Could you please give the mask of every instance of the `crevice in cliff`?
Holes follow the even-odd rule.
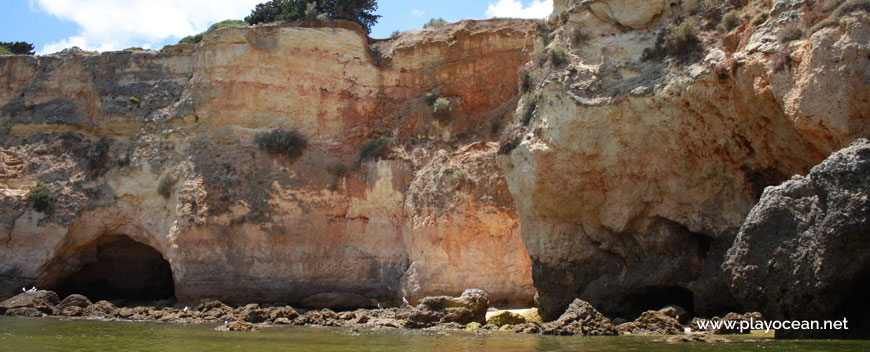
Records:
[[[104,236],[95,243],[75,250],[69,257],[77,257],[78,268],[67,271],[68,275],[61,275],[55,282],[54,288],[62,297],[74,293],[82,294],[94,301],[102,299],[114,301],[118,304],[129,304],[133,302],[159,300],[174,300],[174,282],[172,272],[169,264],[158,251],[147,245],[137,242],[126,236]]]

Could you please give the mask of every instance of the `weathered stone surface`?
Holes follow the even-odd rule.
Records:
[[[609,319],[599,312],[592,305],[577,298],[557,320],[544,324],[542,328],[542,333],[546,335],[617,335],[618,332]]]
[[[258,331],[261,329],[257,325],[245,322],[237,321],[233,321],[235,322],[230,322],[219,326],[214,329],[220,331]]]
[[[595,15],[601,18],[618,23],[622,25],[636,29],[641,29],[646,27],[653,18],[669,8],[672,1],[668,0],[598,0],[589,2],[589,7]]]
[[[59,298],[55,292],[44,290],[33,290],[31,291],[23,292],[13,297],[0,302],[0,314],[4,314],[8,310],[12,310],[18,308],[32,308],[44,314],[52,314],[56,306],[59,302]]]
[[[671,335],[682,334],[683,330],[682,326],[676,318],[661,311],[646,311],[634,321],[621,324],[616,327],[619,332],[624,334],[643,335]]]
[[[870,248],[867,244],[870,231],[870,141],[858,138],[852,145],[833,154],[811,170],[807,176],[795,176],[781,185],[767,188],[760,201],[749,214],[723,264],[732,292],[747,308],[760,311],[767,319],[828,320],[848,318],[850,330],[784,330],[776,333],[780,337],[870,336],[870,324],[867,319],[870,305],[864,303],[868,290],[867,280],[870,276]]]
[[[486,323],[486,312],[489,307],[489,296],[485,291],[478,289],[466,289],[460,297],[443,296],[425,297],[419,301],[417,308],[425,312],[424,315],[435,316],[428,312],[434,312],[440,314],[442,323],[451,322],[457,322],[461,324],[467,324],[471,322]]]
[[[741,29],[734,51],[716,47],[719,42],[705,41],[704,59],[679,65],[673,59],[639,60],[644,50],[655,45],[657,31],[681,15],[664,10],[641,31],[601,23],[590,8],[619,2],[595,1],[556,1],[557,9],[548,21],[550,31],[538,39],[533,62],[526,65],[531,83],[517,110],[518,126],[498,157],[519,215],[523,240],[530,255],[541,315],[547,320],[556,318],[574,298],[584,299],[609,316],[635,317],[647,310],[677,303],[693,314],[712,315],[741,309],[727,288],[720,265],[743,220],[766,186],[777,184],[797,173],[804,173],[834,151],[869,133],[867,79],[870,68],[870,25],[864,12],[844,19],[843,25],[815,32],[809,39],[790,42],[792,68],[776,69],[772,54],[744,50],[754,31],[767,30],[773,23]],[[735,73],[721,79],[712,68],[733,58]],[[565,64],[554,66],[549,53],[565,51]],[[772,49],[785,50],[778,41]]]
[[[486,323],[495,325],[500,327],[504,325],[517,325],[526,323],[526,319],[522,315],[518,314],[508,311],[503,311],[495,314],[486,319]]]
[[[334,310],[347,310],[351,309],[372,307],[373,305],[370,299],[364,297],[358,294],[346,292],[329,292],[314,295],[306,298],[302,302],[303,306],[311,308],[326,308]]]
[[[105,300],[101,300],[84,308],[81,315],[90,318],[104,318],[108,319],[117,316],[118,312],[117,308],[111,303]]]

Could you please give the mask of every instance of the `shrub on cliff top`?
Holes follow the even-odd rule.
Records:
[[[278,21],[292,21],[315,17],[319,19],[325,17],[331,19],[343,19],[359,23],[369,31],[381,16],[373,14],[377,9],[377,0],[272,0],[257,5],[250,15],[244,19],[250,25]]]
[[[34,55],[35,53],[33,45],[29,43],[21,41],[16,42],[0,42],[0,46],[6,50],[0,49],[0,54],[29,55]]]
[[[428,21],[428,22],[424,24],[423,28],[425,29],[442,27],[448,24],[448,22],[442,18],[438,18],[438,19],[433,18]]]
[[[307,140],[304,135],[295,130],[288,130],[278,129],[268,132],[260,133],[255,136],[254,141],[260,149],[272,154],[283,154],[291,158],[295,158],[302,155],[307,146]]]
[[[33,209],[40,212],[45,212],[50,209],[52,205],[56,200],[56,196],[51,191],[48,186],[40,181],[39,181],[28,191],[27,199],[32,202]]]
[[[247,23],[241,20],[223,20],[212,25],[204,32],[195,35],[187,36],[181,39],[178,43],[185,44],[196,44],[200,42],[203,38],[204,34],[221,28],[236,27],[242,27],[247,26]]]

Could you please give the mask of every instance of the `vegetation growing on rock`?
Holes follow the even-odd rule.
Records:
[[[323,18],[334,19],[343,19],[359,23],[369,31],[381,16],[374,14],[377,9],[377,0],[271,0],[270,1],[256,5],[255,9],[244,20],[250,25],[278,21],[293,21],[303,19]]]
[[[307,147],[307,141],[306,137],[296,130],[288,130],[279,129],[257,134],[254,139],[255,144],[261,149],[271,154],[282,154],[292,158],[300,157]]]
[[[30,189],[27,195],[28,200],[33,203],[32,204],[33,209],[40,212],[45,212],[51,209],[52,205],[57,199],[56,195],[51,191],[47,185],[39,181],[32,187]]]

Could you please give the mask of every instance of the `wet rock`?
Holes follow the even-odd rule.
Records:
[[[254,324],[249,323],[245,322],[236,321],[230,322],[219,326],[214,329],[220,331],[258,331],[261,329]]]
[[[294,324],[299,325],[308,325],[331,326],[341,326],[343,325],[341,321],[337,319],[337,314],[329,309],[325,309],[321,310],[315,310],[306,312],[294,319]]]
[[[820,164],[814,167],[806,177],[796,176],[778,186],[766,188],[759,202],[751,211],[740,229],[723,265],[731,291],[746,308],[759,311],[768,319],[783,320],[826,320],[848,318],[849,330],[824,330],[798,329],[777,331],[776,338],[823,338],[870,337],[870,304],[865,303],[870,290],[867,281],[870,276],[870,246],[867,241],[870,230],[870,140],[858,139],[850,146],[832,154]]]
[[[35,290],[21,293],[0,303],[0,314],[4,314],[10,310],[18,308],[32,308],[41,313],[48,314],[52,314],[59,301],[58,297],[55,292],[44,290]],[[22,313],[24,310],[20,310]]]
[[[278,318],[273,321],[274,324],[285,325],[291,325],[293,324],[292,320],[291,320],[287,318]]]
[[[268,309],[269,317],[270,320],[275,321],[279,319],[285,319],[291,321],[300,315],[297,311],[291,307],[287,306],[283,307],[273,307]]]
[[[32,307],[19,307],[15,308],[8,309],[5,313],[6,316],[27,317],[43,317],[47,315],[37,309]]]
[[[475,289],[467,289],[458,297],[443,296],[425,297],[419,301],[417,308],[421,310],[442,313],[444,314],[445,322],[452,321],[462,324],[466,324],[472,322],[486,323],[486,312],[489,306],[489,296],[483,290]]]
[[[236,315],[239,320],[252,323],[261,323],[266,321],[270,319],[269,312],[263,309],[261,309],[259,305],[255,304],[249,304],[239,308],[236,311]]]
[[[55,308],[55,315],[66,316],[81,316],[84,309],[92,304],[85,296],[78,294],[72,294],[63,299]]]
[[[107,319],[116,317],[118,313],[117,309],[112,303],[102,300],[97,302],[86,307],[82,312],[82,316],[93,318],[103,318]]]
[[[655,340],[656,342],[677,343],[727,343],[731,341],[724,338],[714,336],[710,334],[698,333],[693,333],[691,334],[679,335],[666,337],[661,339]]]
[[[221,302],[216,300],[201,300],[194,308],[194,310],[202,313],[201,319],[208,321],[220,321],[229,320],[230,316],[233,312],[232,308]]]
[[[508,324],[513,325],[517,325],[526,323],[525,318],[519,314],[514,313],[509,311],[501,311],[490,316],[487,320],[487,324],[492,324],[500,327]]]
[[[542,333],[546,335],[617,335],[618,332],[609,319],[599,312],[589,303],[576,298],[569,306],[567,310],[555,321],[543,325]]]
[[[663,311],[649,311],[645,312],[634,321],[618,325],[617,329],[620,333],[638,335],[674,335],[683,333],[682,325],[675,319],[676,311],[673,309],[667,309]]]
[[[218,308],[229,307],[218,300],[206,299],[202,299],[195,305],[193,309],[197,311],[204,312],[214,309]]]
[[[306,307],[319,309],[326,308],[333,310],[347,310],[352,309],[373,307],[371,300],[358,294],[346,292],[330,292],[312,295],[306,298],[302,301],[302,305]]]
[[[540,323],[534,322],[529,322],[523,324],[515,325],[512,330],[513,332],[518,333],[522,333],[537,334],[542,332],[542,327]]]

